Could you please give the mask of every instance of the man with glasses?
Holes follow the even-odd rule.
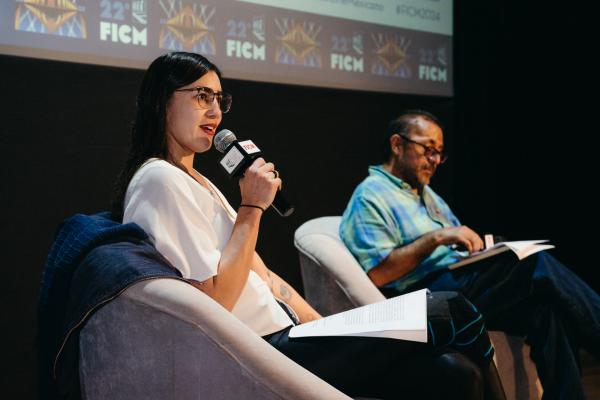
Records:
[[[343,215],[339,232],[341,238],[374,283],[388,297],[424,288],[434,291],[456,291],[461,293],[482,312],[488,329],[504,331],[525,336],[544,388],[544,398],[584,399],[578,364],[578,345],[583,346],[600,360],[600,296],[568,269],[546,252],[537,253],[520,261],[509,251],[454,270],[447,268],[463,257],[457,246],[471,253],[483,249],[483,241],[477,233],[461,224],[444,200],[429,187],[429,182],[439,165],[446,161],[441,124],[432,114],[418,109],[403,113],[391,122],[385,136],[383,151],[383,164],[369,168],[369,176],[356,188]]]

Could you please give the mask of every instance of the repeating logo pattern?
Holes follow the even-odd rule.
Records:
[[[451,36],[388,26],[274,7],[260,7],[252,2],[227,0],[14,0],[14,27],[0,24],[0,46],[7,44],[16,48],[31,40],[28,35],[35,32],[41,40],[31,45],[32,49],[58,50],[74,59],[79,52],[91,60],[108,56],[111,60],[132,60],[135,65],[146,66],[156,55],[166,51],[188,51],[206,55],[218,64],[228,77],[245,79],[383,91],[440,95],[452,95],[452,43]],[[396,8],[404,17],[412,15],[407,8]],[[75,41],[56,39],[58,37],[82,39]],[[13,18],[12,14],[5,14],[1,17]]]

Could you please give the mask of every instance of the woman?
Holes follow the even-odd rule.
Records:
[[[487,372],[493,352],[478,311],[459,295],[448,293],[432,296],[428,305],[430,324],[437,341],[428,345],[387,339],[357,338],[314,338],[302,340],[289,339],[287,334],[296,317],[301,323],[320,318],[319,314],[282,279],[267,268],[255,250],[261,216],[272,201],[282,182],[273,164],[260,158],[254,161],[239,181],[241,202],[236,212],[213,184],[193,168],[195,155],[209,150],[223,114],[229,111],[232,97],[222,92],[219,69],[198,54],[178,52],[164,55],[156,59],[147,70],[140,90],[129,158],[118,182],[114,212],[126,222],[135,222],[146,231],[157,249],[197,288],[210,296],[283,353],[349,395],[376,396],[386,398],[405,397],[412,392],[422,397],[448,396],[451,386],[457,399],[480,399],[483,393],[481,371]],[[442,351],[442,345],[452,344],[470,357]]]

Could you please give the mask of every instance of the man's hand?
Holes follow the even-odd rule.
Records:
[[[454,227],[443,228],[435,231],[437,244],[450,246],[454,244],[463,245],[469,253],[479,251],[484,248],[484,242],[478,234],[466,226],[460,226]]]
[[[375,267],[368,272],[368,276],[376,286],[380,287],[385,285],[406,275],[418,267],[420,263],[434,251],[439,245],[448,245],[459,244],[464,246],[470,253],[481,250],[484,246],[483,242],[479,235],[466,226],[442,228],[428,233],[422,236],[410,244],[394,249],[390,254]]]

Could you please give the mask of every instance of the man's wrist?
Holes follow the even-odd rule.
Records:
[[[445,245],[443,236],[440,228],[429,233],[429,240],[431,247],[431,251],[435,250],[438,246],[443,245]]]

